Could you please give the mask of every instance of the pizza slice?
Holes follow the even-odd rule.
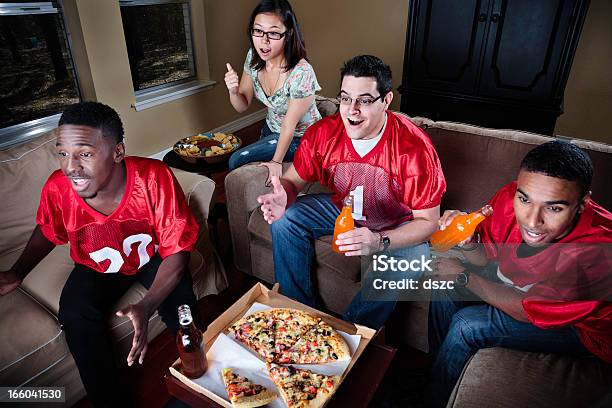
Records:
[[[310,330],[313,326],[317,325],[320,319],[302,311],[293,309],[284,309],[272,309],[271,313],[274,317],[275,325],[275,332],[274,336],[275,342],[275,348],[274,353],[278,355],[291,348],[299,339],[302,335]]]
[[[330,376],[314,373],[308,370],[300,369],[290,366],[281,366],[273,363],[268,365],[269,372],[272,379],[277,386],[283,399],[288,407],[293,408],[315,408],[322,407],[337,389],[340,380],[340,376]]]
[[[252,383],[246,378],[233,373],[230,368],[224,368],[222,371],[222,376],[229,399],[233,407],[242,408],[258,407],[269,403],[277,397],[275,393],[260,385]]]
[[[264,360],[270,362],[274,360],[275,356],[275,322],[273,317],[266,311],[261,311],[242,318],[237,321],[229,328],[229,332],[233,334],[236,339],[241,342],[264,358]]]
[[[293,346],[288,349],[281,351],[276,355],[275,362],[285,364],[289,363],[300,364],[319,364],[333,362],[350,358],[350,350],[343,337],[327,323],[321,321],[303,334]]]

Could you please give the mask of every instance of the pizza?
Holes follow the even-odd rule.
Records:
[[[275,356],[291,348],[293,344],[297,342],[299,338],[319,323],[320,319],[302,311],[293,309],[284,309],[271,309],[269,313],[273,318],[275,322],[275,345],[274,354]]]
[[[275,362],[280,363],[313,364],[327,363],[350,358],[350,351],[344,339],[330,326],[326,322],[321,321],[314,327],[306,332],[289,348],[276,353],[275,356]]]
[[[278,308],[256,312],[237,321],[229,329],[236,339],[259,354],[265,361],[271,363],[320,364],[350,358],[350,352],[348,346],[342,337],[329,325],[319,318],[300,310]]]
[[[258,407],[270,403],[277,397],[276,394],[262,386],[251,382],[246,378],[233,373],[230,368],[224,368],[221,373],[229,399],[233,407],[242,408]]]
[[[264,311],[254,313],[239,320],[230,327],[230,331],[234,334],[235,338],[256,352],[266,361],[273,361],[275,356],[275,341],[276,323],[272,315]]]
[[[337,388],[340,380],[340,376],[330,376],[314,373],[308,370],[296,368],[292,366],[283,366],[272,363],[268,364],[268,368],[270,376],[278,388],[283,399],[287,406],[291,408],[311,408],[322,407],[333,394]]]

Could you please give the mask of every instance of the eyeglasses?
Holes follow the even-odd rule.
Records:
[[[378,100],[382,98],[382,94],[377,97],[368,97],[366,96],[362,97],[358,97],[354,99],[349,96],[339,94],[336,98],[342,106],[343,105],[348,106],[352,104],[353,100],[354,100],[356,105],[366,107],[368,107]]]
[[[270,40],[279,40],[283,38],[286,34],[286,31],[281,33],[273,31],[267,32],[259,29],[253,28],[252,27],[251,32],[252,36],[257,37],[263,37],[264,35]]]

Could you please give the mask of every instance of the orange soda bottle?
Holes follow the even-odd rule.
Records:
[[[332,245],[332,250],[338,253],[344,252],[340,250],[336,244],[337,235],[354,229],[354,220],[352,216],[353,198],[350,194],[344,198],[343,203],[343,207],[339,215],[336,220],[334,230]]]
[[[433,250],[440,252],[445,252],[473,235],[478,224],[493,213],[493,209],[490,205],[486,205],[479,210],[468,214],[456,216],[451,223],[443,230],[437,231],[431,235],[430,240]]]

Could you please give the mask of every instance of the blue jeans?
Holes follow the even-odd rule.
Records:
[[[231,155],[229,161],[229,169],[233,170],[248,163],[258,161],[269,161],[273,158],[279,138],[279,133],[272,132],[265,121],[261,133],[260,140],[250,145],[244,147],[238,150]],[[301,137],[293,137],[288,149],[282,161],[292,161],[296,150],[299,145]]]
[[[276,281],[280,284],[282,293],[298,301],[311,306],[316,306],[317,296],[312,277],[312,272],[315,255],[314,248],[314,240],[325,235],[332,235],[336,218],[340,212],[328,194],[301,195],[294,204],[288,208],[281,219],[271,224],[273,255]],[[362,285],[362,289],[353,299],[344,314],[343,319],[377,329],[384,324],[394,309],[399,293],[384,292],[384,300],[376,299],[369,291],[373,290],[370,284],[372,274],[368,274]],[[425,243],[386,252],[397,258],[414,259],[422,256],[429,257],[429,246]],[[423,272],[402,272],[403,277],[418,279]]]
[[[431,373],[429,399],[432,407],[444,407],[466,363],[480,348],[501,347],[525,351],[574,355],[586,355],[590,354],[582,344],[575,329],[571,327],[556,329],[541,329],[530,323],[518,321],[500,310],[490,305],[462,300],[476,296],[463,287],[452,290],[433,290],[429,314],[429,346],[434,362]]]

